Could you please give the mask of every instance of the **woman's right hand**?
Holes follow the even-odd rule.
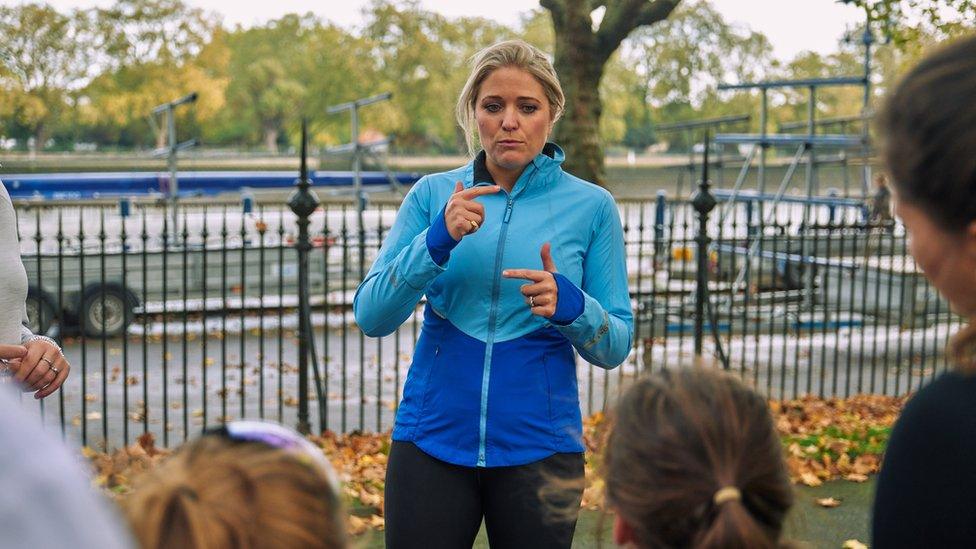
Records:
[[[473,199],[478,197],[499,192],[501,188],[497,185],[472,187],[464,190],[462,182],[458,181],[453,194],[447,204],[445,211],[445,223],[450,235],[454,240],[459,241],[465,236],[478,230],[484,219],[484,206]]]

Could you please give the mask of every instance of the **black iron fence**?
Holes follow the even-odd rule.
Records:
[[[316,359],[307,390],[299,391],[299,289],[298,218],[281,198],[182,201],[175,217],[166,205],[151,201],[17,202],[23,260],[30,278],[29,316],[35,330],[59,338],[74,369],[63,389],[37,406],[45,421],[87,444],[117,446],[149,430],[164,444],[174,444],[216,422],[239,417],[265,417],[296,425],[300,406],[307,404],[312,429],[379,430],[390,428],[420,326],[420,310],[387,338],[367,338],[354,324],[351,308],[354,292],[396,215],[397,202],[371,202],[360,217],[353,201],[329,200],[309,215],[308,296],[310,323],[304,343],[312,347]],[[809,393],[825,396],[867,392],[900,394],[914,389],[948,366],[942,349],[959,322],[906,255],[904,229],[887,219],[871,219],[861,202],[848,199],[781,199],[745,192],[734,196],[718,193],[718,205],[706,222],[706,256],[696,250],[697,220],[690,200],[663,196],[618,202],[625,235],[635,326],[634,350],[622,366],[608,372],[580,361],[578,373],[583,413],[600,410],[639,372],[691,363],[696,343],[696,279],[702,258],[706,294],[698,333],[704,354],[777,399]]]

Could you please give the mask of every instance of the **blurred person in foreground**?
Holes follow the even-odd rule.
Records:
[[[339,497],[339,484],[332,467],[321,450],[296,432],[278,424],[265,421],[233,421],[220,428],[208,430],[203,436],[186,444],[157,467],[137,479],[132,493],[125,498],[123,505],[134,534],[143,549],[341,549],[347,547],[346,525]]]
[[[909,249],[919,268],[967,324],[952,337],[948,351],[955,368],[937,377],[908,401],[892,432],[879,475],[873,513],[873,547],[976,547],[976,323],[976,118],[976,34],[941,47],[914,67],[892,91],[879,118],[879,134],[883,142],[883,158],[893,191],[895,210],[910,238]]]
[[[615,408],[602,466],[606,489],[607,508],[615,513],[613,540],[620,546],[647,548],[772,548],[784,545],[780,541],[784,522],[794,499],[781,445],[766,400],[732,377],[714,369],[690,368],[662,371],[639,379],[627,390]]]
[[[0,548],[44,548],[119,549],[132,547],[131,541],[115,508],[93,488],[78,454],[73,454],[52,432],[46,432],[36,418],[27,414],[9,387],[0,386],[0,498]]]

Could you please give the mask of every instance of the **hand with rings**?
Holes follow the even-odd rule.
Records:
[[[525,298],[526,303],[530,308],[532,314],[548,318],[555,314],[558,297],[558,288],[553,275],[557,270],[551,255],[551,247],[549,243],[544,243],[540,251],[543,270],[517,269],[507,269],[501,274],[507,278],[521,278],[532,282],[521,287],[521,291]]]
[[[501,188],[497,185],[487,186],[480,186],[464,189],[463,184],[458,180],[453,194],[447,204],[445,211],[445,223],[451,237],[455,240],[460,240],[466,235],[476,232],[483,222],[485,213],[484,206],[474,199],[478,197],[499,192]]]
[[[37,338],[26,342],[23,347],[26,351],[20,360],[14,379],[22,385],[25,391],[35,391],[34,398],[41,399],[53,393],[63,384],[68,375],[70,367],[60,348],[49,340],[45,338]]]

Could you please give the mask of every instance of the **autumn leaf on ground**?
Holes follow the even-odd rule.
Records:
[[[822,481],[814,474],[810,472],[803,472],[800,476],[801,482],[807,486],[814,487],[822,485]]]
[[[832,508],[837,507],[841,505],[841,501],[835,498],[831,497],[825,498],[819,498],[815,500],[817,504],[822,507],[828,508]]]

